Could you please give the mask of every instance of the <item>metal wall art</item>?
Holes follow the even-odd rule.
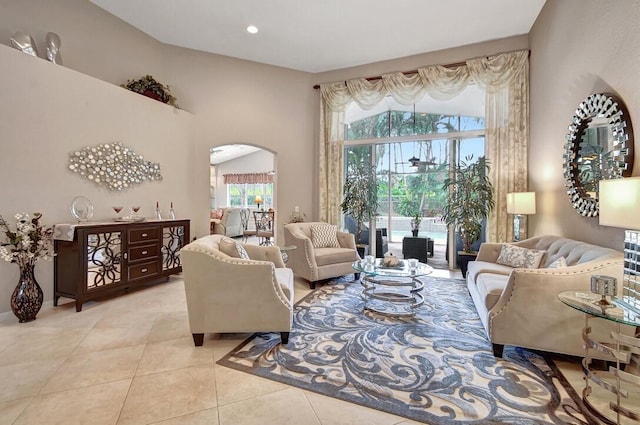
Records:
[[[129,188],[146,180],[153,181],[158,181],[162,180],[160,164],[147,161],[140,155],[136,154],[133,149],[123,146],[121,142],[103,144],[93,147],[87,147],[69,154],[69,169],[101,186],[105,186],[111,190],[121,190]]]
[[[633,133],[629,115],[621,99],[611,94],[599,93],[591,95],[580,103],[573,116],[566,139],[564,155],[564,174],[565,184],[572,205],[581,216],[592,217],[599,216],[598,185],[600,180],[631,176],[633,165]]]

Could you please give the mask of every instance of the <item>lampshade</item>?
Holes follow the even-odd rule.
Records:
[[[256,195],[254,199],[254,202],[257,204],[259,204],[263,202],[262,197],[261,199],[261,195]]]
[[[507,212],[513,214],[524,215],[531,214],[535,214],[536,212],[535,192],[516,192],[512,193],[507,193]]]
[[[600,180],[599,185],[599,222],[601,225],[617,227],[627,229],[640,230],[640,177],[627,178]]]

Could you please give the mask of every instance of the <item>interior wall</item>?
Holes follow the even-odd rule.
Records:
[[[274,170],[275,158],[272,153],[263,149],[241,157],[221,163],[216,166],[216,178],[217,182],[216,193],[217,204],[219,208],[227,206],[227,186],[224,182],[224,174],[231,174],[256,173],[268,172]],[[274,198],[274,205],[276,204]]]
[[[318,93],[312,89],[311,74],[162,44],[86,0],[57,0],[53,6],[48,0],[3,0],[0,4],[0,43],[10,45],[9,37],[18,30],[31,34],[36,40],[42,56],[46,32],[58,33],[62,42],[60,52],[65,66],[117,85],[149,73],[170,87],[180,107],[194,114],[194,160],[189,171],[195,182],[188,190],[195,203],[194,216],[191,217],[194,235],[201,236],[209,232],[210,189],[209,152],[211,147],[235,143],[245,143],[264,148],[277,154],[278,183],[276,195],[280,209],[291,210],[297,205],[312,215],[316,209],[317,187],[314,183],[316,148],[314,134],[317,118],[312,106],[318,101]],[[277,241],[282,235],[281,225],[278,231]]]
[[[172,201],[178,218],[191,218],[194,214],[194,203],[188,189],[194,185],[193,174],[189,172],[193,162],[194,118],[190,113],[171,107],[97,79],[28,55],[0,44],[0,93],[4,94],[0,107],[0,133],[2,137],[0,160],[0,200],[0,213],[15,229],[13,215],[18,212],[42,212],[44,224],[71,223],[75,221],[70,212],[71,201],[77,196],[86,196],[94,206],[93,221],[111,222],[115,218],[114,205],[132,206],[137,204],[141,206],[140,214],[150,218],[154,216],[155,205],[158,201],[163,214],[167,214]],[[69,153],[86,147],[119,141],[149,161],[160,163],[163,180],[143,183],[122,191],[111,191],[69,170]],[[0,312],[10,311],[9,300],[19,278],[18,266],[0,260]],[[40,261],[36,268],[36,277],[43,289],[46,301],[51,301],[53,292],[53,262]]]
[[[565,138],[572,116],[579,103],[591,94],[601,92],[617,93],[627,106],[632,124],[640,131],[640,33],[635,29],[640,16],[640,0],[629,0],[622,3],[616,0],[548,0],[530,33],[531,52],[530,69],[531,84],[530,133],[531,138],[529,167],[530,189],[537,194],[537,213],[529,218],[529,235],[556,234],[621,250],[623,246],[623,230],[598,225],[598,218],[581,217],[572,207],[565,189],[562,166]],[[636,143],[633,175],[638,175],[640,151]]]

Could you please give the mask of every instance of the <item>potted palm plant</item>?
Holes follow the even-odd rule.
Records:
[[[368,147],[362,147],[362,150],[356,149],[350,150],[347,155],[347,167],[344,187],[343,192],[344,197],[341,206],[343,213],[347,214],[353,217],[356,223],[356,241],[360,240],[363,224],[365,222],[376,216],[378,208],[377,179],[375,169],[375,165],[371,163],[371,159]]]
[[[474,258],[476,253],[472,252],[472,244],[480,238],[482,227],[482,223],[488,216],[495,204],[493,196],[493,187],[488,177],[489,164],[485,157],[481,157],[473,163],[473,156],[468,156],[455,167],[454,173],[443,181],[443,189],[449,193],[448,202],[444,205],[442,219],[449,226],[453,226],[462,239],[463,245],[463,251],[459,253],[458,261],[464,277],[466,273],[466,262]]]

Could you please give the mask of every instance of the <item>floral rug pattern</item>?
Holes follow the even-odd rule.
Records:
[[[293,328],[287,346],[281,345],[279,333],[262,333],[254,335],[222,359],[219,364],[301,388],[430,424],[537,424],[592,423],[581,412],[576,396],[554,364],[538,354],[522,349],[506,346],[503,359],[495,359],[464,281],[426,277],[424,291],[425,301],[413,318],[394,318],[363,311],[362,288],[358,282],[339,280],[323,286],[299,302],[295,307]]]

